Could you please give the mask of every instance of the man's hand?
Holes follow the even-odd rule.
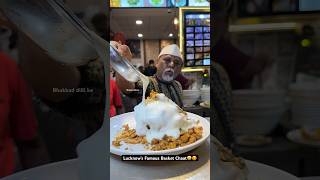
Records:
[[[110,42],[110,43],[120,54],[120,55],[124,57],[130,61],[131,61],[132,57],[132,54],[128,46],[127,45],[123,45],[117,42],[113,41]]]
[[[135,84],[128,81],[120,75],[121,74],[116,73],[116,81],[118,88],[125,94],[127,94],[132,93],[127,90],[129,89],[133,89],[135,88]],[[124,57],[130,61],[131,61],[132,57],[131,51],[130,51],[129,47],[125,45],[121,45],[120,43],[113,41],[111,41],[110,44],[112,46],[118,51],[120,55]]]

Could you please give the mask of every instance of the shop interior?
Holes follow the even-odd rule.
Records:
[[[209,113],[208,104],[210,100],[209,92],[210,56],[210,17],[208,9],[204,8],[180,10],[183,8],[112,8],[110,12],[110,30],[111,36],[116,36],[121,33],[126,39],[126,43],[133,54],[132,64],[143,71],[148,66],[149,60],[156,60],[158,55],[163,47],[170,44],[177,44],[180,48],[181,52],[185,59],[182,71],[182,75],[190,81],[189,86],[183,87],[184,93],[183,99],[185,108],[189,110],[208,117]],[[196,19],[201,20],[198,26],[196,24]],[[125,101],[129,98],[125,97],[122,99]],[[190,25],[186,25],[188,22]],[[133,109],[129,107],[127,109]]]

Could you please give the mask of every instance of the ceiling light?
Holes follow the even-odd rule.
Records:
[[[199,16],[200,19],[204,19],[204,15],[202,14],[200,15]]]
[[[176,16],[174,19],[174,23],[176,26],[179,22],[178,18]]]
[[[173,34],[171,33],[167,36],[172,37],[173,37]]]
[[[141,20],[136,20],[136,24],[139,25],[143,24],[143,21]]]
[[[139,33],[138,36],[139,37],[141,37],[139,38],[143,37],[143,34]]]

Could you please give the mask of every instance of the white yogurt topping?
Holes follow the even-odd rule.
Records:
[[[194,125],[196,121],[188,119],[186,114],[181,112],[180,108],[172,101],[163,94],[157,94],[158,100],[146,103],[142,102],[136,106],[135,105],[134,112],[136,124],[136,131],[137,135],[141,136],[145,135],[148,142],[151,143],[153,138],[158,139],[162,139],[165,135],[170,136],[177,138],[180,136],[180,128],[182,132],[186,131]]]

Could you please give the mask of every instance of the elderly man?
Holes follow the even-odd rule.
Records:
[[[149,85],[147,89],[146,96],[148,96],[151,90],[161,93],[163,93],[174,102],[181,107],[183,106],[182,99],[182,88],[179,82],[174,80],[181,71],[183,64],[183,60],[179,48],[176,44],[165,46],[157,57],[156,64],[157,71],[155,75],[151,77],[149,77],[150,81]],[[132,83],[128,81],[119,75],[117,74],[116,78],[118,86],[122,92],[128,95],[133,95],[137,94],[137,90],[141,93],[138,93],[141,96],[142,83],[139,81],[136,83]],[[120,54],[125,57],[129,60],[131,60],[132,56],[130,51],[128,47],[115,42],[111,42],[112,45],[117,48]]]

